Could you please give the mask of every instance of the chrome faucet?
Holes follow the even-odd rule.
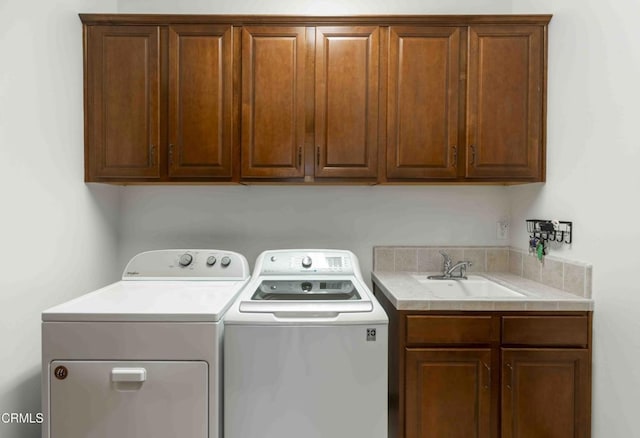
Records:
[[[443,257],[444,258],[443,265],[443,273],[446,274],[451,268],[452,264],[452,260],[450,256],[445,252],[441,250],[439,252]]]
[[[440,275],[434,275],[427,277],[430,279],[467,279],[466,274],[467,268],[471,267],[472,263],[469,261],[460,261],[454,264],[453,264],[450,256],[444,251],[440,251],[440,254],[444,257],[443,268],[443,273]],[[457,269],[460,273],[454,276],[454,274]]]

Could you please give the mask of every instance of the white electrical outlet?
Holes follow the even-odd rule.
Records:
[[[501,221],[497,222],[496,236],[498,240],[508,240],[509,234],[509,223],[505,221]]]

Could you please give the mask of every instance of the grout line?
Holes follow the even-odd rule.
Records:
[[[396,253],[397,249],[395,248],[393,248],[393,272],[397,272],[396,269]]]

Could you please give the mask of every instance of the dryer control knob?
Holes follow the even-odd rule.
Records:
[[[208,266],[212,266],[215,265],[216,261],[217,261],[215,256],[209,256],[207,259],[206,263]]]
[[[180,255],[179,262],[180,266],[181,266],[185,267],[190,265],[191,264],[193,260],[193,256],[187,253],[186,253],[181,256]]]
[[[231,261],[231,260],[228,256],[224,256],[221,260],[221,265],[222,267],[226,267],[230,265]]]
[[[302,265],[304,268],[308,268],[311,267],[312,263],[312,261],[311,257],[307,256],[305,256],[302,260]]]

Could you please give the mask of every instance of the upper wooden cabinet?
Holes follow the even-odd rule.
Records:
[[[461,29],[457,27],[393,26],[390,30],[387,114],[387,177],[391,179],[398,178],[452,179],[457,177],[460,126],[459,121],[459,98],[463,84],[461,80]]]
[[[378,128],[380,27],[376,26],[344,26],[340,27],[318,27],[316,31],[315,78],[315,142],[316,150],[315,177],[356,177],[375,178],[377,174]]]
[[[541,181],[544,176],[544,146],[543,119],[545,71],[544,30],[542,26],[487,25],[483,26],[471,26],[469,30],[469,71],[467,108],[467,155],[466,176],[470,178],[501,178],[510,179],[527,178]]]
[[[82,14],[85,39],[85,133],[86,181],[121,183],[152,182],[322,182],[363,183],[468,182],[518,183],[545,180],[546,27],[551,16],[378,16],[334,17],[163,15],[114,15]]]
[[[169,27],[169,171],[169,177],[232,177],[232,95],[233,89],[232,64],[232,27],[228,25],[175,25]]]
[[[86,102],[85,111],[86,123],[85,172],[87,181],[97,181],[110,178],[130,180],[141,179],[156,179],[160,177],[159,153],[160,143],[160,62],[159,39],[160,31],[157,26],[93,26],[88,29],[86,49],[85,96]]]
[[[86,138],[85,153],[87,181],[130,182],[201,180],[229,180],[233,173],[233,61],[231,25],[212,25],[190,24],[165,26],[133,26],[127,25],[87,26],[85,46],[86,50],[85,91]]]
[[[242,28],[242,177],[293,178],[304,176],[305,109],[306,100],[304,91],[306,40],[304,27],[253,26]]]
[[[545,53],[545,27],[540,25],[488,24],[464,27],[406,26],[390,28],[390,45],[387,123],[387,178],[391,180],[421,179],[425,180],[544,181],[544,99],[546,64]]]
[[[351,26],[317,27],[313,36],[305,27],[263,26],[250,26],[242,28],[242,178],[288,179],[343,178],[375,178],[377,174],[379,65],[379,38],[380,30],[378,26],[355,27]],[[307,121],[314,121],[315,125],[307,125]]]

